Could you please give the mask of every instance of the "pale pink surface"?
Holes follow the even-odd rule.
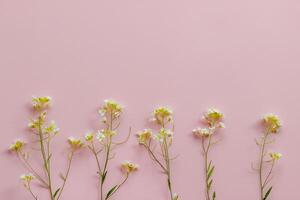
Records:
[[[203,186],[203,162],[200,149],[200,142],[192,137],[191,130],[200,124],[199,120],[203,111],[212,106],[216,106],[226,114],[226,129],[221,132],[223,140],[212,149],[211,157],[216,164],[215,179],[215,186],[219,199],[226,200],[244,199],[249,200],[258,199],[257,175],[251,170],[251,162],[257,160],[258,150],[253,139],[260,136],[259,118],[266,112],[275,112],[282,118],[284,125],[272,149],[280,151],[285,155],[275,168],[274,189],[271,200],[300,199],[299,187],[300,173],[299,141],[300,97],[299,93],[300,53],[300,4],[298,0],[255,0],[251,1],[229,0],[223,1],[175,0],[81,1],[75,0],[27,1],[0,0],[0,61],[1,116],[0,198],[10,200],[31,199],[18,179],[19,174],[26,172],[14,156],[9,155],[6,150],[11,141],[17,138],[28,138],[26,127],[28,119],[31,115],[28,104],[32,95],[51,95],[54,99],[54,105],[50,114],[52,119],[56,120],[62,131],[55,141],[54,155],[57,159],[54,165],[55,174],[65,169],[66,138],[70,135],[81,136],[87,131],[99,128],[97,110],[105,98],[113,98],[124,104],[125,108],[119,139],[124,138],[130,125],[135,132],[149,125],[147,120],[153,108],[158,105],[168,105],[174,110],[176,127],[173,155],[180,155],[173,165],[173,177],[175,191],[180,194],[181,200],[195,200],[204,199]],[[143,149],[138,146],[135,138],[131,137],[128,143],[116,150],[117,155],[110,167],[110,184],[115,183],[122,176],[118,168],[118,163],[126,159],[139,163],[141,169],[132,176],[128,182],[113,199],[124,200],[164,200],[169,198],[164,178]],[[96,199],[95,163],[93,157],[84,150],[75,158],[69,181],[62,199],[67,200]],[[59,179],[55,178],[55,183],[59,183]]]

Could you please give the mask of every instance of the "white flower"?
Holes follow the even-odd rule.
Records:
[[[207,137],[213,134],[213,130],[215,129],[207,128],[196,128],[198,129],[194,129],[193,132],[196,136],[205,137]]]
[[[99,142],[101,142],[105,139],[105,135],[103,130],[100,131],[98,130],[96,137]]]

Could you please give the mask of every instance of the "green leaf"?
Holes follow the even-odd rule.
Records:
[[[60,190],[62,188],[58,188],[55,192],[53,196],[54,200]]]
[[[107,171],[105,171],[101,176],[101,182],[104,183],[107,173]]]
[[[212,161],[210,161],[208,167],[207,166],[207,171],[209,171],[212,163]]]
[[[207,179],[211,179],[210,178],[212,175],[215,167],[214,166],[208,171],[207,178]]]
[[[210,180],[207,187],[209,187],[206,189],[210,190],[211,188],[211,186],[213,182],[213,180]]]
[[[118,185],[116,185],[110,189],[106,196],[105,200],[107,200],[113,193],[116,189]]]
[[[263,199],[264,200],[268,199],[267,198],[270,194],[272,190],[272,185],[267,191]]]
[[[214,191],[213,193],[213,197],[212,195],[213,200],[217,199],[216,198],[216,192]]]

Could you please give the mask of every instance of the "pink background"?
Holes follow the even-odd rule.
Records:
[[[65,160],[67,146],[65,140],[69,135],[82,136],[86,131],[99,128],[97,110],[104,99],[112,98],[121,102],[125,107],[119,139],[124,138],[130,125],[134,133],[150,125],[147,120],[153,108],[158,105],[168,105],[174,110],[176,127],[173,155],[181,155],[173,164],[173,176],[175,191],[179,193],[182,200],[195,200],[204,199],[203,182],[203,162],[200,152],[200,142],[192,137],[191,130],[200,124],[199,120],[203,111],[212,106],[216,106],[226,114],[226,129],[222,131],[222,141],[212,149],[211,157],[216,164],[215,179],[215,188],[220,199],[225,200],[241,199],[246,200],[258,199],[258,189],[257,174],[251,170],[251,162],[257,160],[258,150],[253,139],[260,136],[259,118],[266,112],[275,112],[282,118],[284,125],[275,144],[270,148],[281,152],[285,155],[276,167],[273,181],[274,189],[271,200],[300,199],[299,186],[300,175],[299,136],[300,103],[299,87],[300,41],[300,2],[296,0],[259,0],[245,1],[237,0],[215,1],[193,0],[135,0],[89,1],[69,0],[35,1],[0,0],[0,88],[2,95],[0,107],[1,135],[0,146],[1,150],[0,165],[0,198],[10,200],[31,199],[18,179],[19,174],[26,172],[14,156],[7,153],[6,148],[16,138],[28,138],[27,123],[31,114],[28,107],[31,95],[49,95],[53,97],[54,103],[50,116],[55,119],[61,129],[61,133],[54,141],[56,162],[53,167],[56,175],[67,166]],[[113,199],[150,200],[164,200],[169,198],[164,178],[143,150],[137,145],[135,137],[131,137],[128,143],[116,150],[117,155],[110,166],[110,184],[116,183],[122,176],[117,164],[127,158],[140,164],[140,168]],[[62,199],[67,200],[96,199],[96,167],[92,156],[85,149],[75,158],[69,181]],[[57,176],[54,183],[59,184]]]

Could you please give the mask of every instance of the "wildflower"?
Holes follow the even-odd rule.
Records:
[[[41,96],[39,97],[32,97],[32,104],[34,109],[37,110],[41,110],[46,108],[50,105],[51,99],[51,97],[47,96]]]
[[[159,132],[154,136],[153,136],[155,140],[156,140],[162,143],[165,139],[170,138],[172,141],[173,137],[173,132],[164,128],[161,128]]]
[[[9,150],[18,152],[19,151],[24,147],[25,143],[25,142],[19,139],[17,140],[12,144],[10,145]]]
[[[152,135],[152,130],[150,129],[144,129],[144,130],[140,132],[137,134],[138,142],[141,144],[145,144],[151,139]]]
[[[122,106],[118,103],[112,100],[105,100],[104,103],[104,105],[100,108],[99,112],[103,117],[106,113],[110,113],[114,116],[112,117],[120,117],[118,116],[122,113],[123,109]],[[105,120],[106,122],[106,119]]]
[[[281,153],[273,152],[269,154],[272,160],[275,161],[279,160],[282,156],[282,154]]]
[[[223,119],[224,115],[218,110],[214,108],[210,108],[204,115],[203,117],[210,125],[214,125]]]
[[[88,141],[92,141],[94,136],[93,137],[93,133],[91,132],[87,133],[85,135],[85,140]]]
[[[82,148],[84,144],[83,143],[80,139],[77,139],[73,137],[69,137],[68,139],[68,143],[69,143],[72,149],[76,150],[81,148],[81,146]]]
[[[263,121],[265,125],[266,129],[272,133],[277,133],[279,129],[281,126],[281,122],[278,116],[274,114],[267,114],[263,117]]]
[[[97,135],[96,137],[99,142],[102,142],[105,138],[106,137],[103,133],[103,131],[99,131],[98,130]]]
[[[155,109],[153,113],[154,120],[159,124],[161,124],[165,123],[165,118],[167,121],[168,122],[172,121],[172,112],[169,108],[163,107],[159,107]]]
[[[52,122],[47,126],[44,128],[45,133],[50,134],[48,133],[52,133],[57,134],[59,131],[59,129],[54,121],[50,121]]]
[[[203,137],[207,137],[213,134],[213,130],[212,132],[211,129],[207,128],[196,128],[198,129],[194,129],[193,132],[196,136]]]
[[[21,180],[25,182],[24,183],[28,184],[34,179],[36,178],[30,173],[28,174],[22,174],[20,177]]]
[[[138,165],[133,163],[129,161],[124,161],[121,166],[122,166],[122,168],[125,172],[129,174],[130,173],[137,170],[138,169]]]

